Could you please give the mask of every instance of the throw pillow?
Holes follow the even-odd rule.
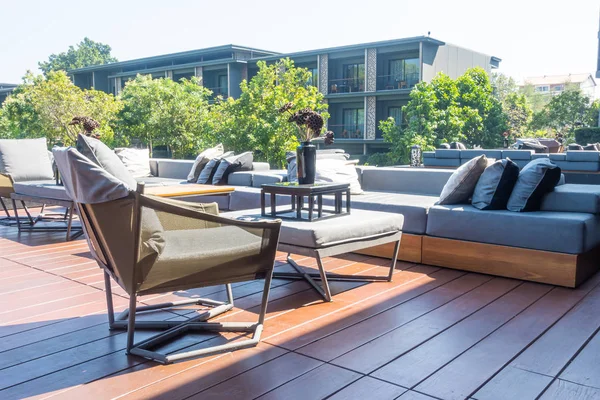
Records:
[[[439,201],[435,204],[446,205],[467,203],[469,199],[472,195],[475,189],[477,182],[487,166],[488,160],[484,154],[469,161],[458,168],[451,176],[445,185],[440,196]]]
[[[521,170],[517,181],[508,202],[507,207],[508,210],[517,212],[534,211],[539,210],[544,195],[552,191],[559,182],[561,177],[561,169],[547,158],[539,158],[531,161]]]
[[[246,152],[239,155],[234,155],[230,157],[224,158],[221,160],[213,177],[212,184],[215,185],[219,185],[226,184],[229,175],[234,172],[239,171],[248,171],[252,170],[253,154],[252,152]]]
[[[446,143],[442,143],[436,148],[441,149],[451,149],[451,148],[450,144]]]
[[[222,159],[230,157],[233,155],[233,152],[227,152],[221,156],[213,158],[205,165],[201,172],[197,181],[198,184],[208,184],[212,183],[213,178],[218,168],[218,166]]]
[[[506,209],[507,204],[515,184],[516,184],[519,174],[519,166],[508,158],[506,159],[498,160],[486,168],[478,181],[473,194],[472,201],[472,205],[476,208],[483,210],[499,210]]]
[[[466,147],[463,143],[457,142],[453,142],[451,143],[450,144],[450,149],[458,149],[462,150],[466,149]]]
[[[115,152],[130,173],[135,178],[142,178],[151,176],[150,165],[150,160],[149,149],[120,148],[116,148]]]
[[[579,145],[580,144],[572,143],[574,144],[569,144],[567,149],[570,150],[583,150],[583,146]]]
[[[46,138],[39,138],[37,139],[4,139],[0,140],[0,172],[10,174],[14,181],[19,182],[38,180],[52,180],[54,176],[52,165],[48,152]]]
[[[591,151],[598,151],[600,150],[597,145],[598,144],[588,144],[582,148],[584,149],[582,150]]]
[[[137,182],[133,176],[132,176],[116,154],[107,146],[99,140],[79,134],[77,140],[77,150],[97,165],[101,167],[109,173],[127,185],[130,190],[135,190],[137,186]]]
[[[316,167],[316,171],[315,182],[320,183],[349,183],[351,194],[356,195],[364,193],[361,187],[356,169],[356,167],[358,160],[319,159],[317,158]]]
[[[296,157],[296,153],[292,152],[287,152],[286,155],[286,160],[288,164],[287,167],[287,178],[288,182],[293,183],[298,183],[297,170]]]
[[[212,148],[207,149],[200,153],[196,158],[190,172],[187,177],[187,182],[193,183],[197,182],[201,172],[206,165],[211,159],[222,156],[224,152],[224,148],[222,144],[218,144],[218,145]]]

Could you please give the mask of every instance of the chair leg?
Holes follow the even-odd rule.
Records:
[[[20,233],[22,229],[21,226],[21,222],[18,213],[18,208],[16,204],[16,202],[13,198],[13,200],[11,200],[13,205],[13,210],[17,224],[18,229],[19,233]]]
[[[131,311],[129,314],[127,329],[127,354],[130,354],[131,350],[134,345],[135,322],[136,312],[136,305],[137,297],[135,293],[130,295],[129,310]]]
[[[399,239],[395,244],[392,258],[390,268],[388,279],[389,282],[392,282],[393,274],[394,273],[397,261],[397,257],[399,252],[400,243]]]
[[[327,275],[323,266],[323,265],[320,254],[317,253],[317,254],[316,258],[321,278],[321,282],[325,293],[325,300],[329,302],[332,301],[332,298],[330,289],[329,284],[327,279]]]

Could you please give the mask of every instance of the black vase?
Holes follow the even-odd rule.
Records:
[[[316,172],[316,146],[309,142],[302,142],[297,148],[297,166],[298,184],[314,184]]]

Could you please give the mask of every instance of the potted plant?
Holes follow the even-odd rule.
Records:
[[[296,160],[297,164],[298,184],[313,184],[315,180],[316,170],[316,146],[311,142],[315,139],[324,139],[324,144],[329,145],[334,142],[334,136],[333,132],[329,131],[322,135],[321,133],[324,125],[323,117],[317,112],[309,108],[304,108],[294,112],[292,111],[294,104],[290,102],[282,106],[278,111],[283,114],[289,114],[288,122],[296,124],[298,141],[301,143],[297,148],[297,156]]]

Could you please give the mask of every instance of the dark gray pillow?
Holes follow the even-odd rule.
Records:
[[[77,150],[97,165],[101,167],[109,173],[126,184],[131,190],[135,190],[137,186],[137,182],[113,150],[112,150],[99,140],[79,134],[77,140]]]
[[[588,144],[582,148],[584,149],[582,150],[591,151],[598,151],[599,149],[597,145],[598,144]]]
[[[48,152],[46,138],[39,138],[37,139],[4,139],[0,140],[0,172],[10,174],[14,181],[19,182],[38,180],[52,180],[54,176],[52,165]]]
[[[234,152],[227,152],[221,156],[212,158],[204,167],[201,172],[197,181],[198,184],[211,184],[214,176],[217,170],[218,170],[218,166],[222,159],[224,159],[233,156]]]
[[[463,143],[459,142],[453,142],[451,143],[450,144],[450,149],[458,149],[462,150],[466,149],[466,147]]]
[[[253,152],[246,152],[239,155],[236,155],[222,159],[218,165],[217,169],[213,177],[212,182],[213,185],[219,185],[226,184],[229,175],[234,172],[239,171],[248,171],[252,170],[253,156]]]
[[[539,158],[531,161],[522,169],[508,202],[507,207],[508,210],[517,212],[534,211],[539,210],[544,195],[552,191],[559,181],[561,177],[561,169],[547,158]]]
[[[292,152],[287,152],[286,154],[287,168],[287,178],[288,182],[293,183],[297,183],[298,181],[297,172],[296,153]]]
[[[224,150],[222,143],[212,148],[207,149],[200,153],[195,160],[190,172],[187,177],[187,182],[192,183],[197,182],[199,177],[202,170],[209,161],[214,158],[223,156]]]
[[[498,160],[486,168],[478,181],[473,194],[472,205],[476,208],[483,210],[502,210],[506,208],[510,196],[519,176],[519,166],[508,158],[506,159]]]
[[[458,168],[451,176],[445,185],[440,196],[440,200],[435,204],[443,205],[460,204],[467,203],[472,195],[479,179],[487,166],[488,161],[485,155],[480,156],[472,159]]]
[[[583,146],[579,145],[580,144],[573,143],[568,145],[568,150],[583,150]]]
[[[441,149],[451,149],[450,144],[446,143],[442,143],[436,148]]]

